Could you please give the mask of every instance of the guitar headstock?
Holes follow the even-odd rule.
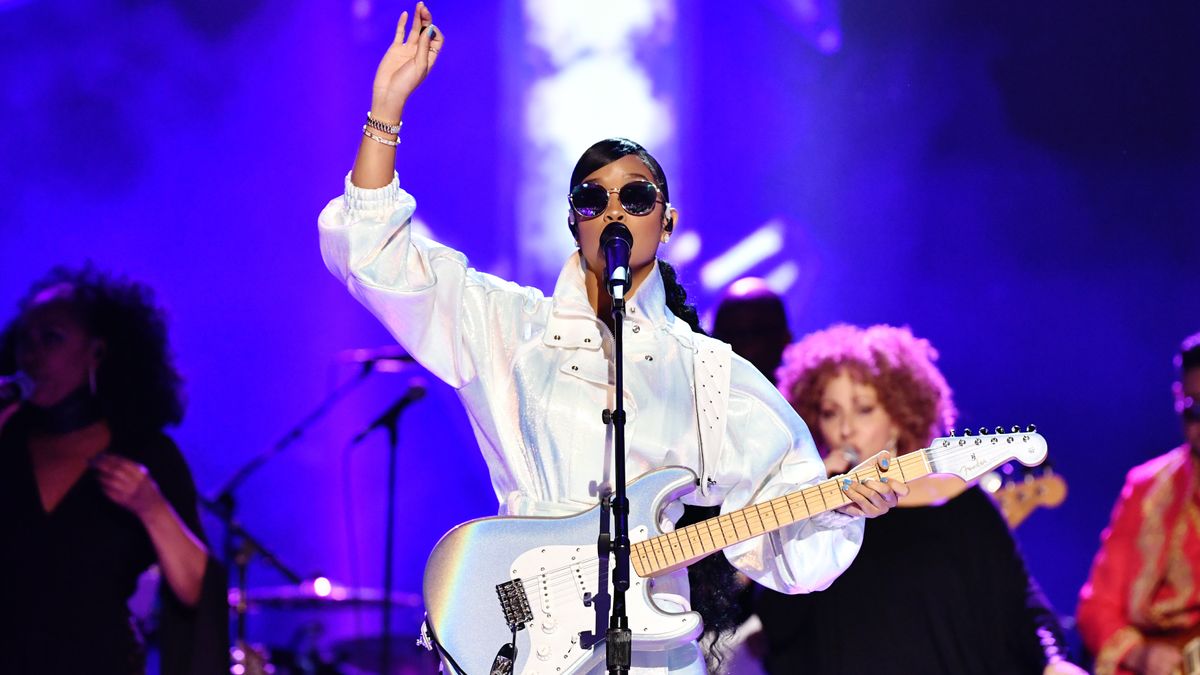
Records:
[[[994,431],[982,427],[975,435],[968,429],[960,437],[951,430],[951,435],[934,439],[926,452],[932,473],[953,474],[967,481],[971,481],[1008,461],[1015,460],[1027,466],[1035,466],[1044,461],[1048,453],[1047,441],[1038,433],[1032,424],[1022,429],[1015,426],[1006,432],[1002,427],[996,427]]]
[[[1033,469],[1023,467],[1015,471],[1012,464],[1006,464],[997,471],[987,473],[980,482],[980,486],[992,494],[1010,527],[1014,529],[1022,523],[1038,508],[1055,508],[1063,503],[1067,495],[1067,485],[1065,480],[1051,468],[1048,461],[1040,467]]]

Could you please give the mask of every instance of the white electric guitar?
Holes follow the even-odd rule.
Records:
[[[598,506],[579,514],[561,518],[495,517],[470,521],[451,530],[436,545],[428,561],[423,584],[428,633],[437,644],[447,672],[473,675],[510,672],[522,675],[563,675],[588,672],[604,661],[603,643],[609,609],[609,565],[600,566],[596,543],[600,524]],[[1047,442],[1031,427],[1006,432],[934,439],[930,447],[894,458],[885,472],[872,465],[765,502],[665,533],[658,528],[662,508],[695,489],[697,478],[688,468],[668,467],[643,475],[628,485],[631,576],[626,601],[634,651],[668,650],[697,638],[703,628],[696,612],[672,613],[658,608],[650,597],[655,577],[677,570],[724,548],[850,503],[839,484],[846,477],[858,480],[888,477],[909,482],[931,474],[951,474],[969,481],[1012,459],[1033,467],[1047,457]]]

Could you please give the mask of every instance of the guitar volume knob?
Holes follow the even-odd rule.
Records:
[[[552,633],[556,630],[557,626],[557,620],[551,617],[547,617],[542,621],[541,626],[543,632],[548,634]]]

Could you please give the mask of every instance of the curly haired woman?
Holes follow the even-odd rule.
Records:
[[[987,494],[953,477],[929,477],[909,483],[910,491],[888,518],[867,521],[863,546],[851,567],[824,592],[797,597],[764,591],[757,608],[767,639],[766,669],[771,673],[798,672],[817,674],[886,673],[955,674],[1082,673],[1063,659],[1057,623],[1029,575],[1009,529]],[[779,388],[809,426],[830,473],[843,472],[855,459],[888,448],[900,456],[922,448],[954,422],[956,412],[949,386],[935,365],[937,352],[928,341],[914,336],[909,329],[882,325],[866,328],[838,325],[809,335],[787,349],[778,374]]]

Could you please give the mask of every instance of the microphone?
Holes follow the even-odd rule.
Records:
[[[408,388],[402,397],[394,403],[354,437],[351,441],[351,445],[356,445],[368,436],[374,429],[393,426],[405,408],[424,397],[427,393],[426,382],[420,378],[414,378],[408,382]]]
[[[336,357],[338,363],[358,363],[366,365],[372,365],[382,361],[415,362],[414,358],[398,345],[388,345],[383,347],[351,349],[340,351]]]
[[[610,295],[614,300],[623,301],[624,294],[631,282],[630,275],[629,261],[633,242],[632,234],[624,224],[618,221],[614,221],[605,227],[598,242],[605,257],[607,289]]]
[[[26,400],[32,395],[34,388],[34,382],[25,373],[18,371],[11,375],[5,376],[0,376],[0,406]]]
[[[857,465],[861,461],[861,456],[857,449],[853,446],[846,446],[840,451],[842,455],[851,466]]]

